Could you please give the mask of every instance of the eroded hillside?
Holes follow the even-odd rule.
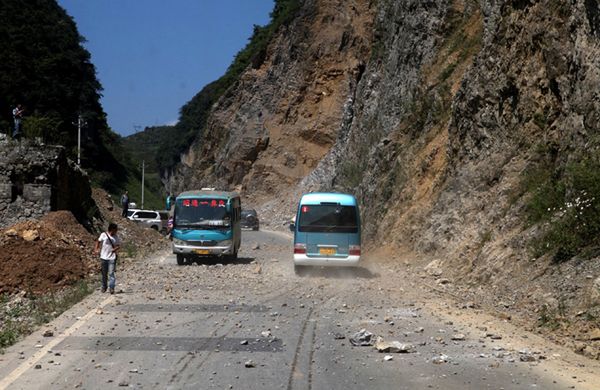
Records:
[[[444,284],[473,287],[467,292],[496,307],[517,309],[541,329],[560,329],[577,345],[600,319],[600,223],[600,153],[598,148],[600,105],[600,12],[597,0],[559,1],[422,1],[418,0],[342,1],[305,1],[293,23],[279,30],[262,63],[247,70],[236,85],[215,105],[202,138],[194,143],[171,179],[179,189],[208,185],[238,189],[276,225],[291,217],[298,194],[311,190],[340,190],[355,193],[361,201],[368,244],[406,250],[433,262],[428,269],[447,278]],[[591,346],[585,353],[597,358],[600,345]]]
[[[272,199],[274,193],[289,189],[309,174],[329,151],[337,139],[345,105],[352,96],[361,77],[369,56],[374,6],[364,1],[305,1],[292,24],[283,27],[269,47],[262,63],[252,65],[241,77],[237,84],[220,99],[213,111],[201,139],[197,139],[183,159],[174,177],[175,189],[203,186],[225,186],[240,189],[258,203]]]

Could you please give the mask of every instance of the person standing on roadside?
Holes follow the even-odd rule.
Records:
[[[14,122],[14,128],[12,138],[15,139],[19,139],[21,136],[21,123],[24,111],[25,111],[21,104],[18,104],[12,111]]]
[[[117,253],[120,248],[121,241],[117,235],[118,228],[116,224],[110,222],[107,232],[102,233],[96,242],[94,253],[96,254],[100,254],[101,264],[102,286],[102,293],[106,292],[108,287],[113,295],[115,291],[116,279],[115,274],[117,258]]]
[[[125,191],[121,198],[122,212],[122,216],[126,218],[127,216],[129,205],[129,200],[128,191]]]

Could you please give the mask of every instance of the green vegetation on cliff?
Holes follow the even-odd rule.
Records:
[[[77,135],[76,120],[80,114],[86,122],[82,135],[82,165],[91,175],[96,184],[114,191],[126,180],[125,170],[119,161],[125,154],[119,145],[119,137],[108,128],[105,115],[99,101],[101,86],[96,77],[95,68],[90,59],[90,54],[82,45],[84,38],[80,36],[73,20],[54,0],[36,0],[24,2],[17,0],[3,0],[0,4],[0,89],[0,131],[9,133],[13,126],[12,109],[19,103],[25,108],[23,128],[26,137],[43,139],[47,143],[64,145],[72,158],[76,155]]]
[[[570,161],[566,162],[560,159],[559,149],[545,144],[536,150],[537,160],[523,175],[522,190],[528,193],[526,208],[530,224],[541,223],[543,233],[532,242],[534,256],[541,256],[547,253],[551,254],[556,262],[566,261],[577,255],[586,258],[597,256],[600,252],[600,206],[597,201],[600,197],[600,165],[599,140],[590,142],[590,148],[572,156]]]

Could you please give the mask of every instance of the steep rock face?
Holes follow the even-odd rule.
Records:
[[[448,157],[448,178],[429,218],[429,226],[420,237],[438,249],[443,241],[444,249],[461,259],[466,272],[483,259],[494,265],[487,270],[488,276],[499,274],[506,261],[518,261],[527,256],[526,243],[535,230],[523,231],[523,200],[518,193],[522,172],[539,158],[539,148],[550,148],[554,150],[552,158],[564,164],[586,147],[590,139],[598,135],[600,108],[600,71],[599,42],[595,32],[594,10],[599,10],[596,1],[558,2],[506,1],[484,4],[486,21],[483,39],[484,44],[471,69],[467,72],[455,97],[449,130]],[[484,248],[482,242],[491,239],[497,242]]]
[[[256,203],[272,198],[273,194],[295,185],[313,170],[330,149],[337,138],[345,102],[349,99],[362,75],[369,54],[374,6],[366,1],[333,1],[309,0],[304,2],[294,22],[280,31],[270,46],[263,62],[254,65],[245,72],[237,84],[215,106],[203,135],[190,149],[175,172],[171,184],[173,190],[206,186],[239,189]]]

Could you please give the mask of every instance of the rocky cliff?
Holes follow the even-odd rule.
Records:
[[[328,152],[337,139],[346,102],[351,98],[362,75],[369,56],[374,5],[363,1],[310,1],[304,2],[293,23],[282,28],[270,45],[262,62],[255,62],[216,105],[201,138],[197,140],[184,157],[172,180],[174,190],[194,187],[209,186],[238,188],[259,204],[272,198],[274,193],[294,186],[311,172]]]
[[[584,333],[600,316],[600,293],[592,282],[600,275],[599,238],[600,160],[600,7],[597,0],[424,1],[420,0],[340,1],[306,0],[294,22],[280,31],[272,42],[263,63],[246,71],[240,80],[214,108],[205,134],[192,146],[171,181],[180,189],[205,185],[236,188],[278,225],[291,216],[299,193],[312,190],[342,190],[357,194],[362,205],[367,242],[375,246],[407,249],[436,262],[432,266],[459,284],[486,287],[473,289],[495,305],[501,295],[509,305],[521,306],[533,319],[555,317],[559,323],[575,312],[587,312],[589,321],[579,321]]]

